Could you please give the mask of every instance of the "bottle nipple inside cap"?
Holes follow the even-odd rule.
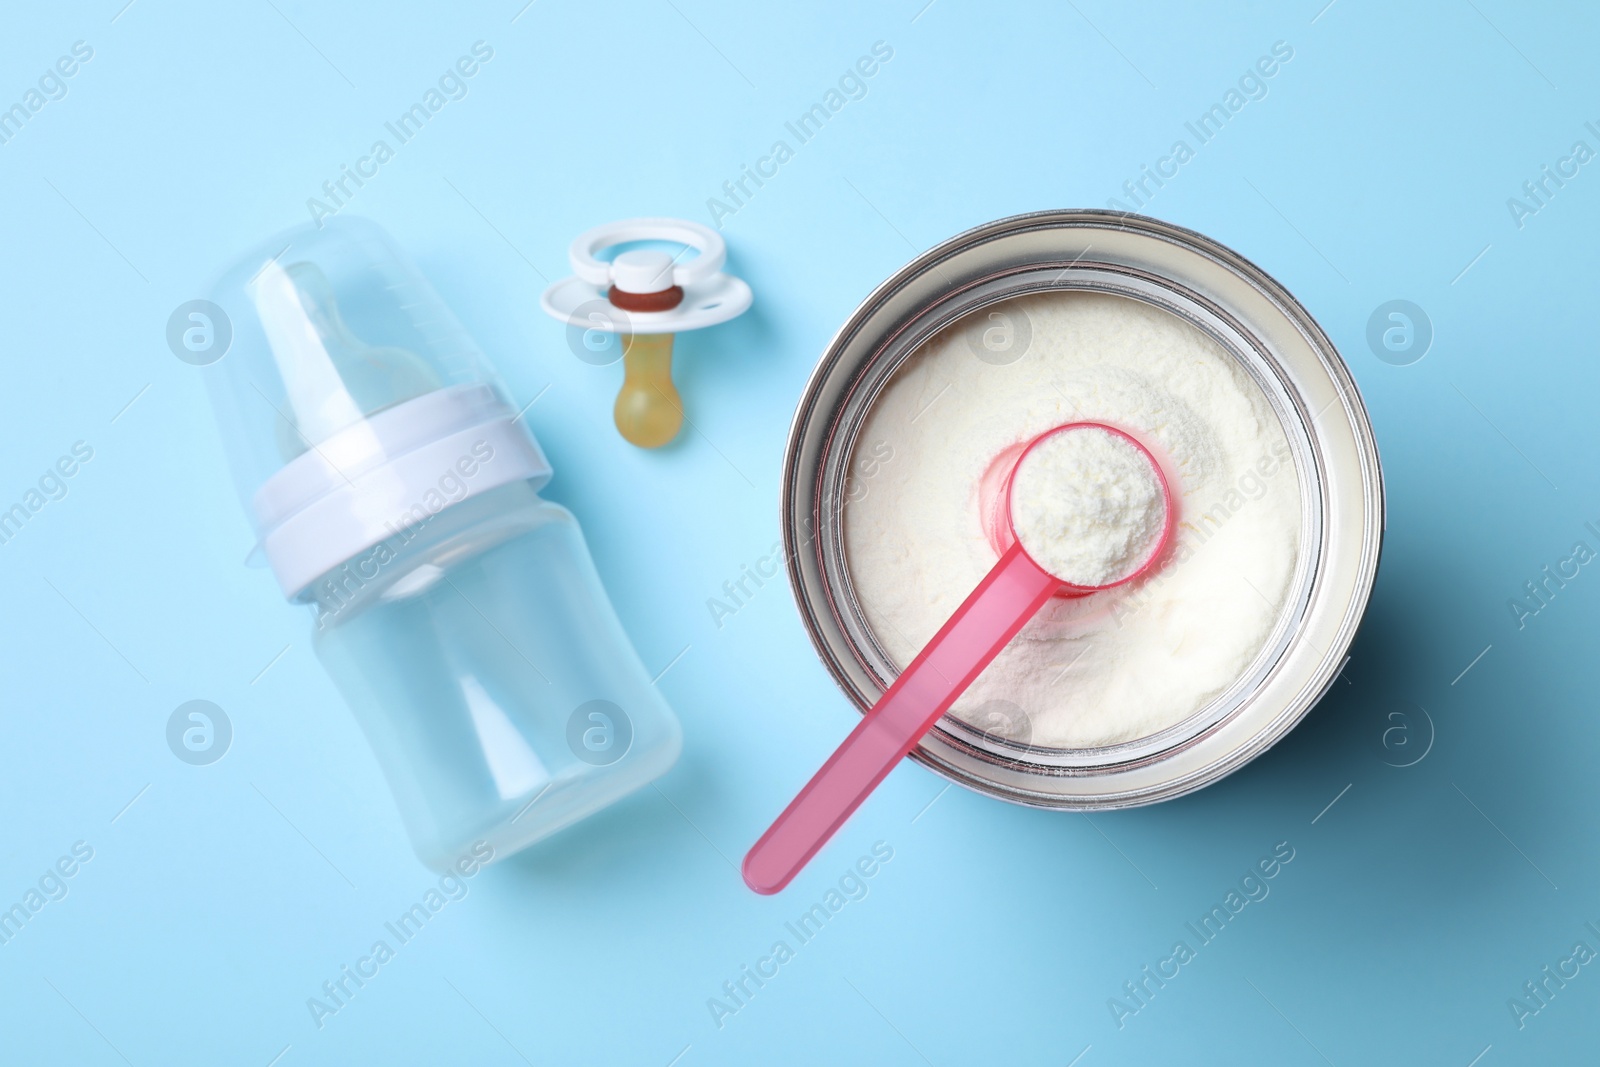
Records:
[[[282,266],[273,260],[256,276],[250,289],[255,308],[287,396],[288,410],[280,410],[276,427],[279,450],[286,459],[299,455],[337,432],[377,412],[442,387],[442,380],[424,360],[410,350],[372,345],[356,335],[345,322],[328,279],[314,262],[297,262]]]

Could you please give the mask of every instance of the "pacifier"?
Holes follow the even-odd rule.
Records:
[[[743,280],[722,272],[727,246],[719,233],[702,224],[670,218],[636,218],[598,226],[577,237],[568,250],[574,275],[550,285],[541,296],[541,308],[568,325],[580,358],[599,364],[614,362],[619,347],[625,375],[614,406],[614,421],[622,437],[642,448],[659,448],[675,438],[684,420],[682,402],[670,376],[674,334],[723,323],[746,311],[752,302],[752,291]],[[671,242],[685,246],[676,256],[658,249],[625,249],[606,261],[599,255],[613,246],[646,241]],[[698,255],[679,262],[691,248]]]

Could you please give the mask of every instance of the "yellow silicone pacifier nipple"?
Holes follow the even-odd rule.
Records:
[[[685,420],[682,400],[673,382],[671,371],[674,334],[725,322],[749,308],[752,296],[744,281],[721,272],[727,246],[716,232],[700,224],[674,219],[633,219],[595,228],[576,239],[568,252],[575,276],[550,285],[540,300],[545,312],[567,323],[573,351],[587,363],[613,363],[619,350],[625,372],[612,412],[617,429],[627,441],[642,448],[659,448],[675,438]],[[648,241],[683,245],[676,255],[657,249],[626,249],[606,263],[597,257],[608,247]]]
[[[624,354],[624,380],[614,406],[614,421],[621,435],[631,443],[644,448],[660,447],[675,438],[683,422],[681,399],[671,379],[673,334],[626,335],[621,338]]]

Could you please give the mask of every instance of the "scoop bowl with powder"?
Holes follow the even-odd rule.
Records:
[[[1035,439],[1023,453],[1011,475],[1007,494],[1009,522],[1016,538],[1036,565],[1079,593],[1086,593],[1128,582],[1151,568],[1170,534],[1171,498],[1165,479],[1152,455],[1130,435],[1100,423],[1075,423],[1053,429]]]
[[[1034,438],[1022,452],[1007,484],[1007,523],[1013,536],[1007,550],[748,853],[741,871],[747,884],[759,893],[776,893],[787,884],[1029,621],[1062,587],[1083,596],[1139,578],[1158,564],[1172,532],[1171,495],[1155,457],[1130,435],[1102,423],[1078,422],[1055,427]]]

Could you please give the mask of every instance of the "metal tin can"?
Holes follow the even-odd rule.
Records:
[[[1036,212],[999,220],[962,233],[916,258],[868,296],[829,343],[803,394],[789,436],[784,463],[782,520],[789,577],[802,618],[823,663],[858,710],[867,711],[898,674],[855,599],[844,547],[843,520],[852,455],[867,412],[896,371],[939,331],[985,307],[1021,295],[1057,290],[1093,291],[1139,300],[1173,314],[1208,335],[1243,366],[1264,392],[1289,441],[1301,497],[1300,549],[1287,603],[1261,653],[1236,682],[1188,719],[1151,736],[1101,748],[1059,749],[1008,740],[947,713],[910,756],[956,783],[1018,804],[1075,810],[1129,807],[1175,797],[1215,781],[1262,753],[1291,729],[1322,696],[1342,668],[1375,580],[1385,519],[1381,466],[1367,413],[1348,369],[1326,334],[1285,288],[1245,258],[1200,234],[1144,216],[1094,210]]]

